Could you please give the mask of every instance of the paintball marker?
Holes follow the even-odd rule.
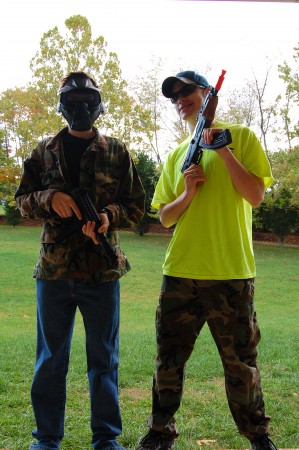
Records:
[[[82,220],[79,220],[75,214],[73,217],[73,222],[71,226],[66,228],[66,230],[59,235],[56,239],[57,243],[63,242],[69,235],[77,229],[81,230],[83,225],[88,221],[92,221],[96,223],[95,230],[96,236],[101,245],[104,252],[104,256],[106,257],[109,268],[113,268],[117,267],[118,259],[116,254],[113,249],[109,243],[105,234],[96,232],[101,225],[101,221],[98,215],[90,197],[87,189],[82,187],[78,187],[72,190],[71,195],[81,212],[82,216]]]
[[[226,71],[223,69],[215,87],[208,93],[203,103],[201,110],[197,119],[197,123],[181,168],[182,174],[192,163],[199,164],[203,154],[203,148],[215,150],[226,146],[232,142],[230,131],[227,129],[222,132],[215,134],[212,144],[207,145],[202,138],[202,133],[204,129],[210,127],[214,117],[218,102],[218,93],[222,85]]]

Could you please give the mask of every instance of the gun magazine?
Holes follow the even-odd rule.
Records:
[[[230,132],[227,128],[220,133],[215,134],[215,136],[211,144],[206,144],[204,140],[200,140],[200,145],[205,149],[217,150],[218,149],[226,146],[232,143],[232,137]]]

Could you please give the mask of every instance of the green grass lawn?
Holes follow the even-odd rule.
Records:
[[[39,249],[40,228],[19,226],[15,228],[3,225],[0,229],[0,344],[1,348],[0,379],[0,449],[24,450],[29,447],[34,422],[30,400],[30,389],[35,357],[35,284],[32,273]],[[298,424],[299,420],[299,326],[298,284],[299,248],[255,244],[257,272],[255,304],[262,333],[262,341],[260,345],[260,362],[267,412],[271,417],[272,440],[281,448],[299,448]],[[128,450],[133,450],[139,440],[147,431],[146,420],[151,408],[151,383],[155,357],[155,338],[154,319],[162,275],[161,267],[169,237],[150,235],[140,237],[133,233],[121,232],[122,247],[134,267],[121,281],[121,337],[120,394],[124,430],[119,440]],[[177,418],[181,434],[175,446],[175,450],[221,449],[248,449],[248,442],[238,434],[228,409],[224,389],[222,367],[214,344],[207,328],[203,329],[188,365],[183,402]],[[86,370],[84,334],[81,317],[77,314],[68,379],[68,396],[64,439],[62,449],[81,450],[90,448],[89,401]],[[199,446],[197,440],[213,440],[209,445]]]

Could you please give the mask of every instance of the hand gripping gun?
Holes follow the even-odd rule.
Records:
[[[103,251],[103,255],[106,259],[108,268],[117,268],[118,264],[118,260],[117,256],[107,239],[106,235],[103,233],[98,233],[97,230],[101,225],[101,221],[93,204],[87,189],[83,187],[78,187],[72,190],[71,195],[82,213],[82,220],[79,220],[75,214],[71,219],[67,219],[67,223],[71,223],[70,225],[66,225],[64,231],[54,240],[58,243],[64,242],[69,236],[77,230],[81,230],[83,225],[87,223],[87,221],[91,221],[95,222],[95,233]]]
[[[203,103],[201,110],[197,119],[197,123],[181,168],[182,173],[192,164],[199,164],[203,154],[203,148],[206,149],[216,150],[229,145],[232,141],[231,135],[228,129],[214,135],[214,138],[212,143],[208,145],[202,138],[202,133],[204,129],[210,127],[214,118],[218,102],[218,93],[222,85],[226,71],[223,69],[215,87],[208,93]]]
[[[103,233],[98,233],[97,230],[101,225],[101,221],[94,206],[90,197],[87,189],[79,187],[72,190],[72,196],[79,208],[83,217],[81,221],[75,216],[75,219],[77,223],[77,227],[83,228],[81,227],[88,221],[92,221],[96,223],[95,230],[96,236],[101,245],[110,267],[117,267],[117,256],[107,239],[106,235]]]

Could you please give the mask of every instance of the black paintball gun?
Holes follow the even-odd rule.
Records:
[[[202,138],[203,129],[210,127],[214,118],[218,102],[218,93],[222,85],[226,71],[223,69],[215,87],[210,90],[203,103],[201,110],[197,119],[197,123],[181,168],[182,173],[193,164],[199,164],[203,154],[203,148],[215,150],[229,145],[232,141],[231,135],[228,129],[214,135],[214,138],[211,144],[206,144]]]
[[[91,221],[95,222],[95,230],[96,236],[102,248],[109,268],[116,268],[118,264],[118,259],[116,254],[107,239],[106,235],[103,233],[98,233],[97,230],[101,225],[101,221],[94,206],[89,194],[88,189],[82,187],[78,187],[72,190],[71,195],[78,207],[82,215],[82,219],[80,221],[74,213],[74,215],[71,220],[71,225],[66,227],[64,231],[60,235],[56,237],[56,242],[60,243],[67,239],[75,230],[81,230],[83,225],[87,223],[87,221]]]
[[[76,203],[79,208],[82,215],[82,220],[79,220],[76,215],[74,217],[78,227],[82,228],[83,225],[87,223],[87,221],[91,221],[95,222],[95,232],[97,239],[102,247],[110,267],[116,267],[118,261],[117,256],[113,249],[109,243],[105,234],[96,232],[102,224],[96,210],[90,197],[87,189],[82,187],[78,187],[73,189],[71,194]]]

